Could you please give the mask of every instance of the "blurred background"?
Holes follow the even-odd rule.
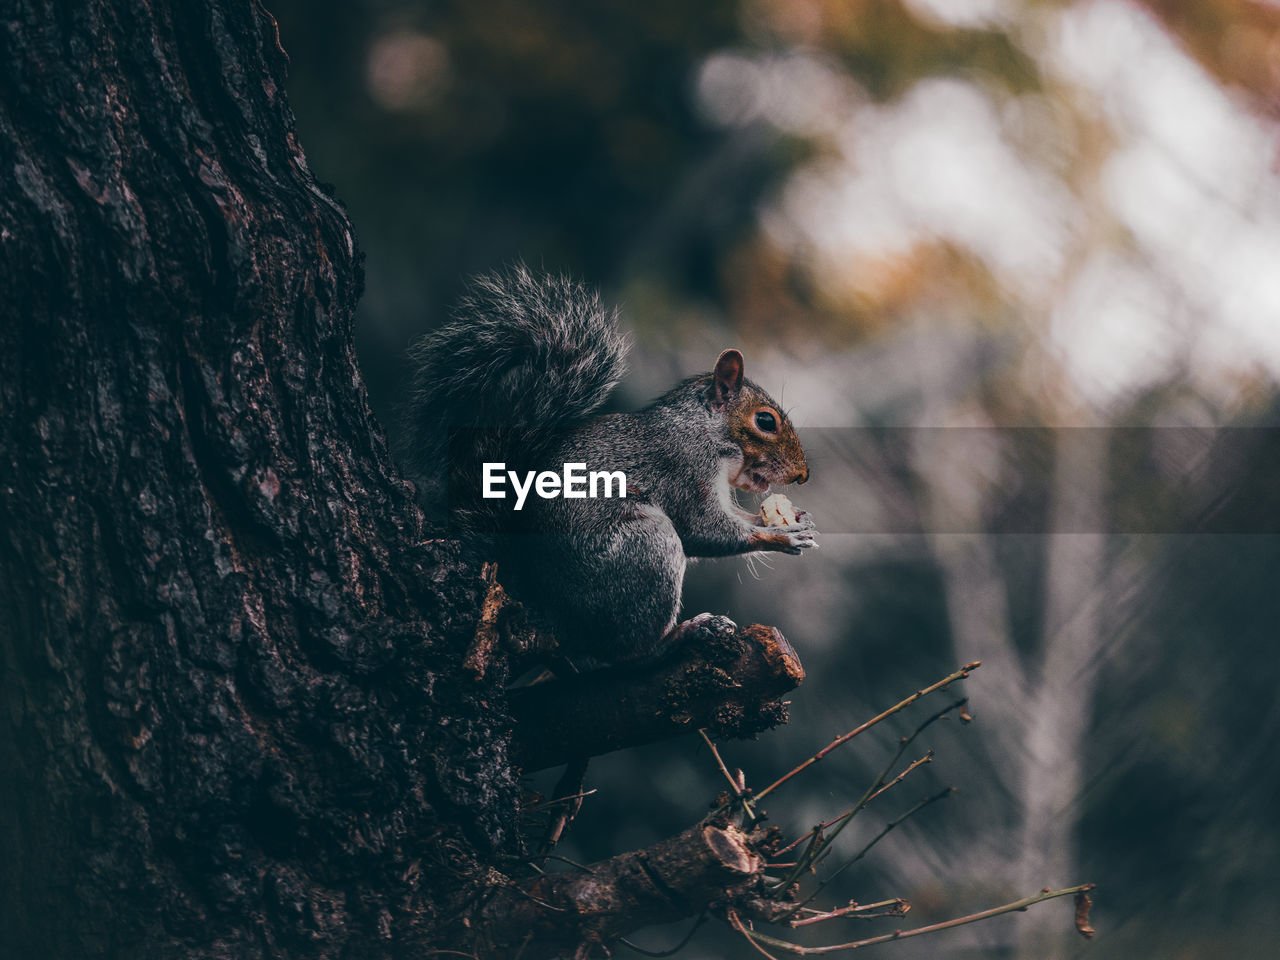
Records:
[[[810,453],[814,482],[794,494],[825,532],[819,552],[762,563],[704,562],[690,571],[686,607],[780,626],[808,668],[788,726],[723,752],[759,788],[848,728],[973,658],[985,663],[965,685],[975,723],[939,722],[914,745],[937,758],[877,801],[842,837],[832,867],[920,797],[950,783],[960,792],[900,827],[824,895],[828,903],[905,896],[915,905],[907,920],[819,925],[799,941],[835,943],[957,915],[1086,879],[1099,883],[1091,943],[1071,931],[1069,901],[877,950],[896,957],[1275,957],[1280,889],[1280,656],[1280,473],[1274,428],[1280,425],[1280,6],[1270,0],[654,0],[470,0],[459,2],[268,0],[291,60],[290,93],[311,165],[347,205],[368,259],[357,336],[372,399],[392,434],[407,342],[442,321],[466,276],[520,259],[587,279],[621,303],[638,345],[619,407],[638,406],[682,376],[708,369],[723,346],[743,347],[749,374],[788,405]],[[589,861],[656,841],[697,819],[722,786],[706,747],[694,738],[592,762],[589,796],[564,855]],[[790,837],[836,815],[858,797],[927,709],[878,727],[774,795],[767,810]],[[717,960],[753,955],[742,940],[708,923],[680,956]],[[636,935],[650,950],[673,946],[686,925]]]

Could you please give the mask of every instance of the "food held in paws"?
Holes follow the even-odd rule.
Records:
[[[761,504],[760,514],[765,526],[769,527],[794,525],[797,521],[796,511],[789,498],[780,494],[773,494],[765,499]]]

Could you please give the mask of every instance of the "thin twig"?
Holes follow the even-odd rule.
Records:
[[[868,904],[859,904],[852,902],[846,906],[826,912],[814,911],[812,915],[789,921],[790,926],[797,927],[826,921],[843,917],[855,917],[859,919],[870,919],[904,915],[912,908],[909,902],[900,897]]]
[[[710,750],[720,771],[730,785],[734,799],[741,802],[744,810],[753,821],[757,818],[752,808],[750,802],[746,799],[744,785],[730,773],[715,744],[711,739],[704,728],[700,728],[698,732]]]
[[[589,758],[584,756],[573,759],[567,765],[554,790],[555,800],[568,800],[549,823],[544,839],[541,852],[544,856],[549,854],[559,842],[566,828],[574,819],[582,807],[582,797],[588,794],[583,789]]]
[[[866,722],[839,737],[795,768],[755,795],[754,800],[757,803],[774,790],[836,749],[873,726],[925,696],[969,676],[970,672],[981,665],[981,661],[974,661],[937,682],[915,693]]]
[[[827,954],[937,932],[1012,912],[1023,911],[1036,904],[1055,898],[1077,894],[1091,890],[1095,885],[1090,883],[1054,891],[1045,890],[1039,894],[970,915],[905,931],[897,930],[891,933],[852,942],[814,947],[806,947],[753,931],[749,931],[738,922],[734,927],[757,946],[764,944],[791,953],[802,956]]]
[[[932,762],[933,756],[933,751],[929,750],[925,755],[914,761],[891,781],[885,783],[868,798],[868,803],[874,800],[889,789],[904,780],[906,776],[919,767],[927,763]]]
[[[730,773],[719,752],[716,746],[709,736],[704,728],[699,728],[698,733],[705,742],[717,764],[720,771],[735,792],[739,789],[736,781]]]
[[[816,825],[804,834],[794,840],[786,846],[777,851],[773,856],[779,856],[792,850],[800,844],[811,838],[815,833],[825,829],[845,815],[848,811],[847,811],[830,820],[818,825]]]
[[[787,914],[787,917],[794,916],[797,911],[811,902],[838,876],[865,857],[873,847],[899,825],[924,808],[951,795],[954,791],[954,787],[949,787],[938,793],[923,799],[890,822],[851,859],[845,862],[819,884],[809,895]]]
[[[506,886],[517,894],[529,900],[545,910],[559,913],[563,913],[567,912],[568,908],[554,905],[537,897],[513,883],[508,883]],[[538,869],[535,865],[534,870]]]
[[[902,781],[913,770],[932,760],[932,750],[923,757],[913,762],[897,777],[886,784],[885,779],[901,757],[906,748],[930,725],[956,706],[962,705],[967,700],[962,700],[935,714],[922,723],[910,736],[903,739],[893,757],[876,780],[855,805],[821,826],[823,832],[834,826],[830,833],[820,833],[820,843],[815,847],[812,843],[787,879],[787,883],[794,882],[804,870],[813,868],[830,852],[831,846],[851,820],[873,800],[895,784]]]
[[[792,866],[790,873],[776,884],[774,890],[784,890],[796,881],[803,872],[811,867],[819,854],[827,846],[823,831],[826,825],[822,825],[814,828],[809,834],[810,840],[797,860]]]
[[[772,939],[748,930],[743,924],[735,911],[729,910],[727,915],[731,926],[739,932],[755,950],[770,960],[779,960],[765,949],[756,938]],[[777,941],[779,945],[785,941]]]
[[[599,792],[597,787],[568,796],[558,797],[525,807],[524,809],[528,811],[538,810],[558,804],[579,800]]]
[[[624,937],[617,938],[617,942],[630,949],[647,957],[660,958],[668,957],[677,953],[685,947],[708,918],[709,914],[705,910],[697,919],[688,932],[675,947],[662,951],[653,951],[640,947]]]
[[[961,698],[924,720],[910,736],[901,739],[897,750],[874,782],[854,806],[823,826],[823,830],[834,825],[835,829],[826,834],[816,848],[811,842],[807,851],[783,882],[784,887],[794,882],[804,871],[812,868],[830,851],[831,845],[851,820],[875,798],[919,766],[931,761],[932,750],[919,760],[912,763],[893,781],[886,783],[886,779],[905,751],[927,728],[953,710],[965,706],[968,698]]]

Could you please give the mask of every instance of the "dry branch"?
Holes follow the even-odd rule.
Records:
[[[1083,884],[1073,887],[1052,891],[1047,888],[1038,894],[983,911],[941,922],[907,930],[897,930],[886,934],[844,943],[812,947],[806,947],[763,934],[748,928],[734,912],[729,913],[730,924],[758,951],[772,957],[761,945],[800,956],[816,956],[852,950],[867,946],[935,933],[1009,913],[1024,911],[1030,907],[1051,899],[1074,895],[1078,898],[1093,888],[1094,884]],[[1081,930],[1085,936],[1092,936],[1093,931],[1090,927],[1088,934]]]
[[[937,682],[918,691],[859,726],[835,739],[825,747],[755,795],[757,802],[812,765],[822,760],[831,752],[847,743],[855,737],[920,699],[938,690],[945,690],[954,682],[967,678],[970,672],[981,666],[981,661],[974,661]]]
[[[795,651],[776,628],[758,625],[730,630],[721,618],[691,632],[690,639],[666,659],[651,665],[618,667],[540,683],[510,692],[509,706],[516,723],[512,749],[517,762],[528,772],[580,757],[594,756],[705,729],[717,739],[748,737],[786,721],[786,706],[778,698],[801,683],[805,674]]]
[[[704,821],[676,836],[639,851],[633,851],[591,865],[583,870],[543,875],[529,884],[503,889],[484,909],[482,919],[484,943],[477,950],[482,958],[513,956],[519,950],[522,960],[571,955],[583,944],[607,943],[641,927],[695,916],[712,904],[747,895],[758,882],[763,863],[755,848],[763,835],[745,833],[732,824],[718,825]]]

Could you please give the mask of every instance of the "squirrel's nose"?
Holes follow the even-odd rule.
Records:
[[[807,466],[793,476],[794,483],[803,484],[809,479],[809,472]]]

